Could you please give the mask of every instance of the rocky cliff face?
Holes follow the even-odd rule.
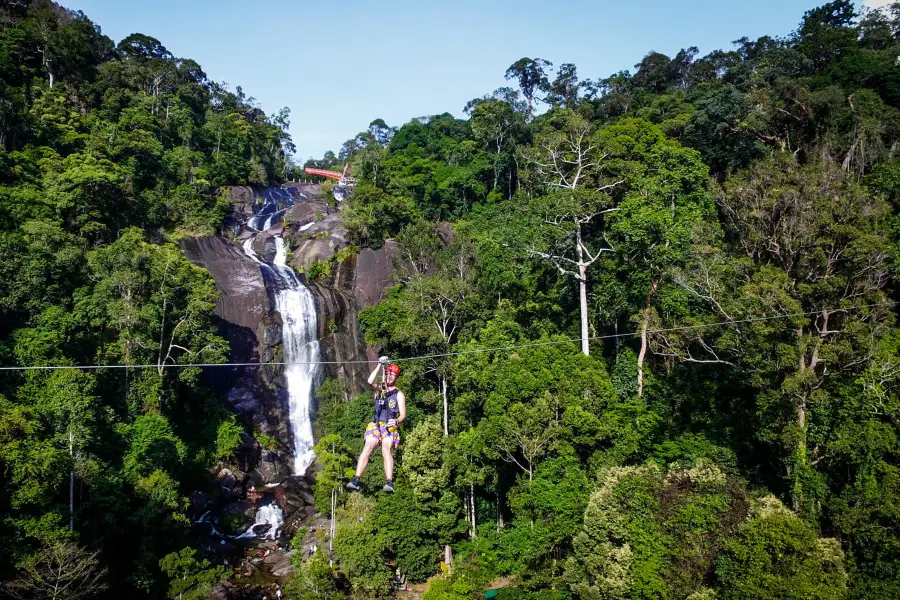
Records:
[[[349,395],[366,390],[365,380],[378,357],[375,350],[367,348],[359,330],[358,315],[361,310],[379,302],[392,284],[393,258],[396,254],[396,244],[390,240],[380,250],[364,249],[355,253],[341,253],[348,245],[346,231],[337,208],[329,205],[318,188],[308,190],[309,201],[295,206],[287,211],[284,220],[284,235],[291,240],[291,262],[298,270],[309,273],[314,265],[329,265],[324,274],[305,282],[317,298],[322,358],[326,361],[370,361],[372,365],[358,364],[326,365],[327,376],[340,379]]]
[[[328,204],[319,186],[293,184],[277,188],[236,187],[232,189],[233,209],[221,236],[183,240],[182,249],[191,261],[207,269],[215,280],[221,294],[216,310],[222,333],[231,345],[231,362],[268,362],[281,360],[281,321],[264,283],[258,264],[248,257],[240,245],[251,235],[247,223],[272,218],[270,230],[256,236],[252,249],[261,257],[271,258],[274,253],[274,235],[282,234],[290,247],[290,264],[303,273],[318,272],[318,277],[304,281],[316,299],[321,356],[323,361],[372,361],[372,365],[354,363],[326,366],[326,376],[340,378],[348,395],[365,390],[365,379],[378,354],[366,347],[358,327],[358,312],[381,301],[390,285],[396,247],[391,241],[379,250],[364,249],[357,253],[340,251],[347,247],[346,234],[337,208]],[[293,457],[283,373],[280,367],[237,367],[228,371],[217,370],[215,382],[227,405],[267,438],[274,438],[281,442],[276,447],[258,440],[246,440],[241,466],[257,484],[278,481],[290,474]],[[261,198],[280,197],[294,204],[282,212],[260,214]],[[334,259],[340,253],[341,262]]]

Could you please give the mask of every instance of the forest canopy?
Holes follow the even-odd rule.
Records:
[[[496,77],[507,85],[468,102],[459,118],[445,112],[393,127],[380,120],[308,166],[340,170],[347,161],[358,183],[340,210],[350,246],[397,251],[393,285],[382,302],[358,314],[364,341],[392,357],[432,357],[406,363],[398,384],[409,398],[394,494],[344,493],[345,474],[360,450],[372,396],[350,397],[334,379],[319,386],[317,510],[336,519],[335,535],[298,564],[286,597],[390,596],[397,571],[411,582],[429,582],[425,600],[474,599],[503,582],[497,598],[553,599],[884,599],[900,597],[900,332],[896,320],[900,179],[900,3],[875,11],[837,0],[806,12],[794,32],[737,41],[703,56],[692,46],[670,56],[652,50],[632,68],[586,80],[573,64],[523,56]],[[85,15],[42,0],[0,6],[0,364],[5,365],[120,365],[228,361],[230,351],[213,315],[219,292],[209,274],[186,259],[176,243],[185,237],[219,235],[231,206],[230,185],[276,186],[295,174],[287,108],[268,116],[243,90],[210,81],[194,60],[175,57],[154,37],[136,33],[115,44]],[[200,369],[5,372],[0,379],[0,572],[4,593],[41,598],[41,574],[56,573],[84,597],[203,597],[230,572],[189,537],[188,495],[211,486],[211,468],[231,464],[251,425],[236,420]],[[363,477],[364,490],[381,486],[379,457]]]

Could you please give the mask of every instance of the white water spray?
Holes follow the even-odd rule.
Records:
[[[266,539],[274,540],[279,536],[281,528],[283,524],[283,510],[275,504],[271,503],[260,507],[256,512],[254,524],[244,533],[233,539],[248,539],[260,536]],[[269,526],[264,530],[259,526]]]
[[[288,363],[284,370],[290,402],[290,418],[293,430],[295,459],[294,471],[298,474],[304,474],[315,458],[313,450],[314,443],[310,413],[311,398],[319,375],[319,343],[317,337],[317,322],[314,299],[311,293],[300,281],[293,269],[286,265],[286,255],[283,238],[277,236],[274,266],[285,286],[276,294],[276,308],[282,317],[282,333],[284,362]]]

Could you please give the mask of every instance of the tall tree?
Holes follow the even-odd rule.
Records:
[[[561,127],[538,138],[533,160],[540,181],[548,192],[532,205],[539,221],[539,229],[544,232],[543,248],[533,247],[528,250],[530,255],[551,261],[563,275],[574,277],[578,281],[581,323],[581,341],[583,354],[589,355],[589,325],[587,283],[588,270],[604,253],[614,251],[601,232],[599,241],[592,243],[587,234],[590,227],[596,229],[603,216],[616,211],[615,199],[610,192],[624,180],[604,182],[601,173],[601,163],[606,157],[591,125],[576,113],[566,112],[561,117]]]
[[[555,78],[552,83],[548,85],[546,101],[553,106],[569,108],[574,109],[578,101],[579,84],[576,65],[570,63],[565,63],[560,65]]]
[[[54,600],[78,600],[95,597],[107,588],[105,581],[107,570],[101,567],[97,558],[99,552],[90,552],[69,541],[58,541],[46,547],[37,555],[27,560],[22,564],[17,578],[3,585],[3,589],[13,597],[22,600],[29,600],[43,598]]]
[[[523,125],[521,115],[515,112],[510,104],[504,101],[496,100],[489,100],[480,103],[472,109],[471,114],[472,131],[475,139],[482,143],[493,156],[493,184],[492,189],[497,189],[504,171],[511,171],[514,158],[515,145],[521,135]],[[508,190],[510,196],[513,190]]]
[[[512,64],[507,70],[505,76],[507,80],[514,79],[518,81],[521,90],[528,103],[526,117],[526,122],[531,122],[534,103],[538,100],[535,96],[536,91],[545,89],[548,85],[545,69],[552,67],[552,62],[539,58],[530,58],[524,57]]]

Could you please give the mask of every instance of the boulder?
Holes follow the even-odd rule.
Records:
[[[274,564],[271,568],[271,572],[273,576],[278,578],[285,577],[292,575],[295,569],[290,557],[296,552],[294,550],[286,555],[284,561]]]
[[[249,475],[256,485],[262,485],[279,482],[292,474],[293,470],[293,457],[289,452],[281,450],[271,451],[263,449],[257,468]]]
[[[222,525],[223,533],[227,535],[239,535],[245,533],[254,522],[255,518],[255,511],[252,504],[243,499],[233,501],[223,506],[221,513],[220,521]]]
[[[275,488],[275,503],[288,515],[298,510],[315,505],[314,497],[312,491],[312,481],[302,476],[291,476],[284,480],[281,485]]]

